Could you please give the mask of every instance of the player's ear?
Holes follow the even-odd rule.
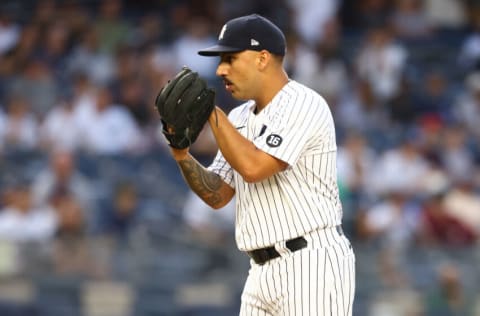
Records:
[[[271,57],[272,57],[270,53],[268,51],[264,50],[260,51],[257,59],[257,63],[260,70],[264,70],[270,61]]]

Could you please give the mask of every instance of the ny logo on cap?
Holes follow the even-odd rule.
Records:
[[[227,24],[225,24],[222,28],[220,34],[219,33],[219,38],[217,39],[222,40],[224,36],[224,34],[227,28]]]
[[[253,46],[259,46],[260,44],[257,40],[253,39],[250,40],[250,45]]]

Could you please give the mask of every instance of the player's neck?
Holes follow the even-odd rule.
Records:
[[[255,100],[256,106],[253,113],[257,114],[260,113],[271,101],[278,93],[287,84],[289,80],[288,76],[285,71],[282,69],[275,73],[270,75],[264,80],[265,84],[261,88],[259,95]]]

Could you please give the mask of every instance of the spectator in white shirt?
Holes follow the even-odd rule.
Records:
[[[5,54],[10,50],[17,44],[20,37],[21,29],[12,19],[6,12],[1,12],[4,10],[0,10],[0,56]]]
[[[106,87],[99,87],[96,94],[94,111],[91,112],[90,122],[83,120],[87,124],[82,124],[81,133],[84,148],[91,153],[109,155],[131,152],[135,152],[135,149],[143,146],[142,141],[141,132],[132,115],[126,108],[113,103],[113,99],[112,92]]]
[[[406,49],[400,44],[396,42],[392,32],[387,25],[381,25],[370,30],[367,35],[364,46],[360,49],[355,66],[360,78],[368,80],[371,84],[374,92],[378,99],[388,101],[398,92],[400,86],[402,75],[406,67],[407,53]]]
[[[30,150],[36,148],[38,144],[38,132],[39,124],[34,115],[31,111],[30,106],[25,98],[17,95],[13,95],[9,97],[6,108],[6,114],[2,131],[2,145],[4,148],[18,150]]]
[[[348,194],[352,194],[358,196],[365,193],[365,190],[368,186],[368,175],[374,170],[376,155],[373,149],[367,144],[367,139],[362,134],[354,132],[349,132],[346,136],[345,141],[339,146],[337,154],[337,166],[339,183],[344,187]]]
[[[470,134],[476,138],[477,140],[480,139],[480,124],[477,123],[480,121],[480,71],[475,71],[467,76],[464,83],[464,88],[458,96],[453,108],[453,113],[456,121],[464,126]]]
[[[235,203],[233,198],[226,206],[218,210],[213,209],[204,202],[193,192],[189,192],[183,207],[183,218],[193,237],[198,241],[213,245],[218,245],[224,242],[234,230],[235,212]]]
[[[32,198],[34,205],[38,206],[51,204],[53,197],[59,195],[60,193],[72,195],[86,213],[84,217],[88,220],[92,219],[94,215],[97,197],[92,189],[92,185],[89,181],[76,167],[74,157],[71,152],[64,150],[51,152],[49,159],[49,165],[33,179],[32,188]]]
[[[424,38],[432,34],[433,29],[427,18],[425,4],[425,0],[395,0],[393,12],[391,19],[391,23],[397,35],[403,38],[408,38],[412,39],[417,38]]]
[[[474,71],[478,68],[480,60],[480,23],[479,19],[472,19],[471,24],[470,31],[462,40],[462,42],[458,51],[457,62],[458,66],[466,73]]]
[[[410,242],[418,222],[418,215],[417,206],[410,202],[406,195],[399,191],[392,190],[386,193],[384,198],[375,203],[368,208],[360,219],[359,223],[360,231],[363,237],[372,240],[378,240],[385,248],[394,248],[401,247]]]
[[[176,70],[186,65],[194,65],[197,72],[202,76],[210,79],[215,72],[216,64],[216,60],[206,60],[196,53],[197,51],[205,47],[213,45],[215,42],[215,38],[210,35],[208,22],[203,18],[198,17],[196,18],[192,18],[187,24],[187,28],[182,36],[177,39],[173,44],[173,51],[176,58]]]
[[[67,71],[73,74],[80,71],[85,72],[92,81],[98,84],[104,84],[112,79],[115,75],[115,65],[113,56],[101,50],[100,44],[98,37],[98,33],[96,29],[92,27],[84,32],[80,41],[73,49],[73,51],[67,64]]]
[[[57,220],[54,210],[52,208],[44,206],[40,207],[34,207],[32,203],[30,189],[25,184],[17,185],[10,188],[10,194],[5,206],[0,212],[0,239],[15,242],[40,242],[47,241],[52,238],[56,230]]]
[[[374,172],[370,175],[368,189],[372,191],[373,195],[379,196],[383,196],[393,191],[407,196],[411,196],[417,194],[422,194],[422,191],[426,190],[425,185],[425,181],[431,173],[432,169],[428,161],[421,154],[417,136],[410,132],[409,135],[406,135],[397,147],[387,150],[381,154],[376,162]]]
[[[475,163],[475,159],[473,151],[469,148],[467,131],[463,125],[452,125],[443,129],[441,134],[442,140],[439,144],[440,146],[440,159],[443,167],[448,176],[453,180],[470,178],[474,179],[474,176],[478,167]]]
[[[80,145],[80,130],[74,115],[74,104],[73,95],[65,94],[61,99],[59,103],[46,114],[45,118],[40,127],[40,143],[42,147],[49,151],[51,150],[64,149],[73,151],[77,150]]]
[[[332,20],[337,13],[341,1],[335,0],[325,0],[321,1],[321,5],[315,0],[289,0],[287,2],[294,13],[294,19],[293,23],[296,31],[300,34],[303,40],[310,45],[314,45],[323,40],[326,35],[324,29],[325,24]]]

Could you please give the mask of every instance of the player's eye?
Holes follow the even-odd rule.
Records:
[[[221,61],[222,63],[226,63],[231,64],[233,62],[234,58],[234,56],[230,54],[226,54],[222,56]]]

